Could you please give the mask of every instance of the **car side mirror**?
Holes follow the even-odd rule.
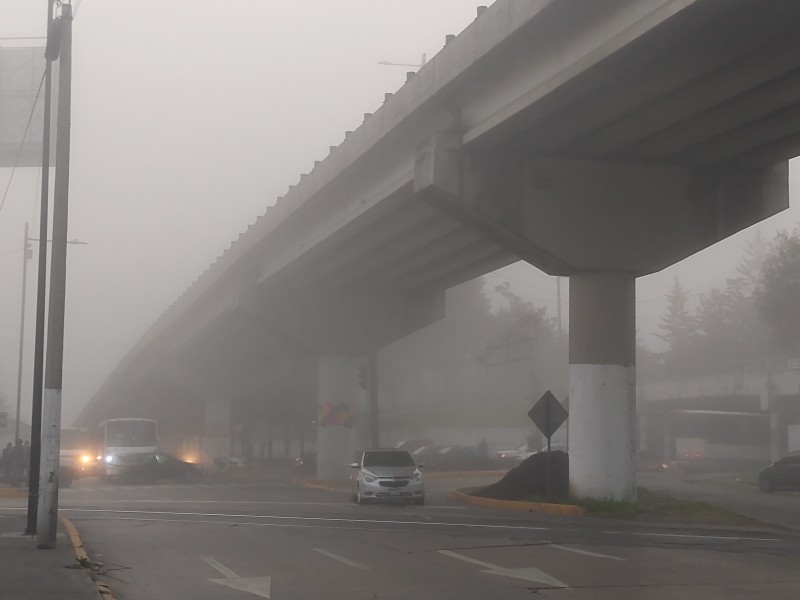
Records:
[[[359,469],[360,467],[359,463],[355,462],[354,462],[349,465],[351,469]]]

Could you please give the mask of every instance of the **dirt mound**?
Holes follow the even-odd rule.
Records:
[[[512,500],[529,500],[539,497],[544,498],[546,490],[546,472],[547,452],[540,452],[531,456],[512,469],[499,481],[471,492],[472,495],[495,499]],[[551,451],[550,456],[551,482],[551,497],[555,499],[566,498],[569,493],[569,460],[568,453],[561,451]]]

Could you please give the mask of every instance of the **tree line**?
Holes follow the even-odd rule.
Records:
[[[701,294],[694,309],[690,308],[692,295],[676,278],[666,297],[667,305],[656,335],[665,342],[666,349],[659,358],[668,371],[700,371],[779,363],[797,357],[800,344],[800,229],[779,232],[769,241],[759,232],[745,242],[742,256],[734,276],[727,278],[724,285]]]

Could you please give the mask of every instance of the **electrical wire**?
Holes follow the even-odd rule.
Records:
[[[34,114],[45,78],[45,72],[43,72],[34,102],[29,115],[22,139],[20,143],[15,161],[10,175],[1,201],[0,202],[0,213],[1,213],[6,201],[11,184],[26,141],[31,122]]]

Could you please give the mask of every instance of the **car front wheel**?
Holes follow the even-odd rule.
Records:
[[[762,479],[759,481],[759,485],[761,492],[765,493],[770,494],[774,492],[774,487],[767,479]]]
[[[367,499],[362,496],[360,491],[360,487],[357,487],[356,498],[356,500],[357,504],[362,505],[367,504]]]

